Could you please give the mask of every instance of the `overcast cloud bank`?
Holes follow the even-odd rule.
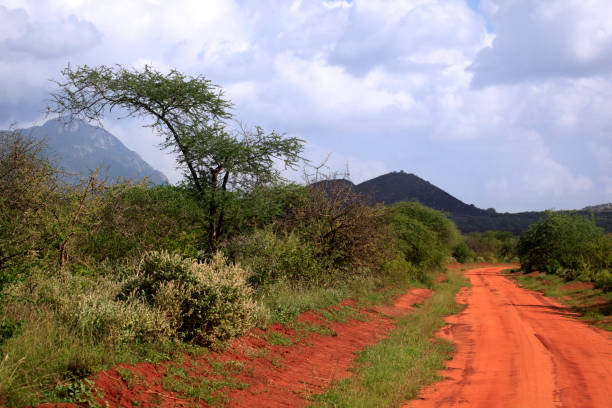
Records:
[[[612,200],[612,24],[612,3],[607,0],[530,0],[481,0],[476,10],[463,0],[411,0],[298,1],[270,0],[216,1],[80,1],[0,0],[0,124],[4,127],[15,121],[20,126],[42,122],[46,96],[65,64],[122,64],[135,67],[151,64],[162,70],[170,68],[201,75],[221,85],[234,104],[237,119],[307,139],[307,155],[316,163],[331,153],[330,165],[341,170],[347,165],[356,183],[395,169],[415,173],[466,202],[505,211],[577,208]],[[160,139],[136,122],[107,119],[105,127],[175,181],[174,161],[157,150]]]

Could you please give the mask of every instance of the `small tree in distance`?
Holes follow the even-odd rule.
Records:
[[[74,69],[69,65],[61,72],[65,80],[56,82],[60,90],[52,93],[48,112],[86,120],[100,122],[105,114],[114,110],[121,110],[128,117],[142,117],[150,120],[148,125],[164,138],[162,146],[176,154],[179,165],[184,168],[185,180],[196,194],[201,205],[206,208],[208,215],[208,236],[209,252],[216,249],[218,240],[223,233],[232,197],[252,190],[253,186],[274,183],[280,179],[280,174],[274,165],[276,160],[287,167],[294,167],[300,159],[303,141],[294,137],[287,137],[276,132],[266,133],[259,126],[253,131],[241,126],[233,130],[228,130],[227,121],[232,118],[230,102],[224,98],[222,91],[203,76],[191,77],[175,70],[164,74],[147,65],[141,70],[104,66],[94,67],[82,66]]]

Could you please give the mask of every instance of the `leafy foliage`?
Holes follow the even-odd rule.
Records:
[[[252,298],[252,290],[247,284],[248,272],[237,264],[228,264],[223,256],[218,253],[208,262],[201,262],[163,251],[151,251],[144,256],[141,268],[137,275],[124,286],[123,297],[137,296],[164,312],[178,332],[188,340],[205,345],[216,345],[244,332],[254,324],[258,311],[258,305]]]
[[[196,257],[199,248],[203,246],[202,232],[205,227],[206,215],[192,195],[185,188],[170,186],[151,186],[145,183],[134,184],[129,181],[112,187],[105,193],[99,214],[99,220],[95,228],[91,228],[82,241],[80,250],[88,257],[96,261],[111,260],[119,260],[127,257],[139,259],[141,253],[148,250],[161,249],[179,252]]]
[[[266,286],[281,281],[286,280],[294,284],[318,285],[323,283],[328,272],[323,260],[316,256],[316,249],[307,241],[301,240],[295,232],[277,234],[270,228],[253,231],[251,235],[236,238],[229,248],[229,252],[234,255],[241,264],[249,265],[252,274],[249,279],[250,283],[256,287]]]
[[[383,219],[383,207],[370,207],[365,198],[357,193],[347,184],[332,183],[329,188],[322,188],[320,184],[311,184],[301,193],[288,203],[287,214],[282,221],[282,227],[288,231],[295,230],[301,236],[303,241],[307,242],[315,248],[315,254],[329,264],[333,268],[345,268],[351,265],[356,265],[376,268],[380,266],[378,262],[389,250],[387,231]]]
[[[596,227],[593,221],[585,216],[554,212],[549,212],[543,220],[532,225],[521,237],[518,244],[518,253],[523,269],[528,272],[536,270],[553,274],[565,274],[569,278],[574,278],[582,272],[611,267],[609,256],[605,254],[604,236],[600,228]]]
[[[511,233],[506,231],[487,231],[483,233],[477,232],[468,233],[463,239],[473,259],[477,261],[485,261],[490,262],[503,261],[511,261],[515,259],[516,255],[516,247],[519,239]]]
[[[224,231],[228,205],[237,193],[252,190],[255,186],[278,181],[280,176],[275,160],[287,166],[293,166],[299,161],[302,148],[302,140],[273,132],[267,134],[258,126],[253,131],[241,125],[232,131],[227,128],[225,121],[231,117],[229,110],[231,106],[216,86],[202,76],[192,78],[173,69],[165,75],[148,66],[141,70],[129,70],[120,66],[114,67],[101,66],[94,68],[83,66],[73,70],[69,65],[63,71],[65,82],[57,82],[59,90],[52,94],[52,105],[48,108],[50,112],[99,121],[108,110],[122,109],[130,116],[140,116],[153,120],[149,125],[164,137],[163,146],[176,154],[178,163],[185,169],[185,181],[197,192],[199,201],[208,213],[208,237],[209,251],[214,252]]]
[[[18,132],[0,132],[0,288],[26,273],[36,257],[36,252],[42,250],[45,233],[45,221],[50,215],[48,204],[54,199],[58,187],[57,172],[43,156],[43,144]]]
[[[442,266],[459,240],[459,234],[453,222],[440,212],[426,207],[416,202],[401,202],[388,207],[385,218],[393,230],[398,240],[398,246],[407,261],[419,267],[430,268],[436,268]]]
[[[460,243],[456,245],[453,249],[452,255],[457,261],[461,263],[465,263],[467,262],[474,257],[474,253],[468,247],[465,242],[460,242]]]
[[[5,315],[17,320],[27,320],[37,314],[48,312],[52,313],[56,321],[70,330],[113,344],[146,339],[170,338],[172,334],[170,326],[165,322],[164,316],[137,298],[128,297],[123,300],[116,299],[122,288],[122,282],[100,276],[95,278],[81,276],[67,272],[52,276],[38,272],[5,291],[6,298],[3,303]]]

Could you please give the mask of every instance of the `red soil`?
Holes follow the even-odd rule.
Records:
[[[562,285],[559,289],[564,290],[578,290],[591,289],[594,287],[593,283],[587,282],[574,282],[574,283]]]
[[[612,407],[610,392],[612,388],[612,343],[609,332],[590,326],[568,316],[572,314],[569,309],[536,292],[523,289],[499,273],[505,267],[489,267],[469,270],[466,274],[472,284],[472,288],[461,291],[456,298],[467,306],[464,311],[446,319],[450,325],[443,328],[439,335],[456,343],[456,352],[442,374],[446,379],[423,390],[419,400],[407,402],[405,407]]]
[[[162,387],[162,381],[169,366],[174,365],[182,366],[192,377],[205,377],[212,380],[220,378],[211,368],[213,361],[237,364],[241,367],[230,379],[243,384],[242,389],[226,387],[220,398],[231,407],[298,407],[306,405],[308,396],[323,392],[332,381],[349,376],[355,353],[383,338],[393,327],[393,320],[382,315],[398,316],[408,313],[414,304],[424,301],[432,294],[429,289],[414,289],[399,297],[392,305],[360,311],[362,320],[352,320],[342,323],[327,323],[333,335],[324,335],[310,332],[298,331],[276,324],[264,329],[253,329],[243,336],[234,340],[231,346],[225,352],[196,356],[186,356],[183,362],[177,363],[122,365],[99,373],[94,377],[95,387],[102,397],[96,402],[109,407],[143,407],[208,406],[203,400],[187,400]],[[299,317],[298,322],[318,325],[325,322],[319,314],[307,311]],[[272,333],[280,333],[294,343],[287,346],[269,344]],[[129,384],[125,379],[126,369],[135,374]],[[355,302],[345,301],[341,306],[353,306]]]

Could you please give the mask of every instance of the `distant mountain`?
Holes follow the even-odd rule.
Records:
[[[581,211],[598,212],[605,212],[612,211],[612,203],[605,203],[607,204],[603,204],[597,205],[584,207]]]
[[[167,183],[167,176],[152,167],[135,152],[129,149],[118,139],[110,133],[99,127],[90,125],[79,119],[67,124],[57,120],[49,120],[43,125],[20,130],[24,133],[44,141],[48,149],[47,153],[50,160],[60,168],[70,174],[77,174],[71,178],[79,178],[88,176],[90,172],[100,166],[102,174],[108,177],[110,181],[120,178],[140,179],[147,177],[150,182],[157,184]]]
[[[439,188],[425,180],[413,174],[401,172],[392,172],[361,183],[356,186],[356,190],[373,201],[380,203],[391,204],[402,201],[417,201],[426,206],[448,213],[460,215],[484,215],[488,212],[478,208],[473,205],[469,205],[461,201]]]
[[[352,187],[354,191],[361,194],[373,203],[382,203],[389,205],[403,201],[416,201],[427,206],[450,214],[465,215],[488,215],[490,211],[477,208],[473,205],[469,205],[461,201],[439,188],[418,176],[400,171],[401,172],[392,172],[361,183],[357,185],[346,179],[325,180],[315,183],[318,188],[330,189],[335,186]]]
[[[373,203],[383,203],[387,205],[402,201],[417,201],[422,204],[445,213],[454,220],[458,227],[463,233],[480,232],[491,230],[509,231],[515,234],[521,234],[533,223],[539,221],[546,212],[497,213],[492,209],[480,209],[471,204],[467,204],[449,194],[443,190],[413,174],[405,173],[400,171],[386,174],[356,185],[345,179],[330,180],[316,183],[326,189],[331,188],[335,183],[344,187],[350,185],[357,192],[361,193]],[[588,207],[578,212],[586,215],[593,212],[596,224],[608,232],[612,231],[612,204],[605,204],[598,206]]]

